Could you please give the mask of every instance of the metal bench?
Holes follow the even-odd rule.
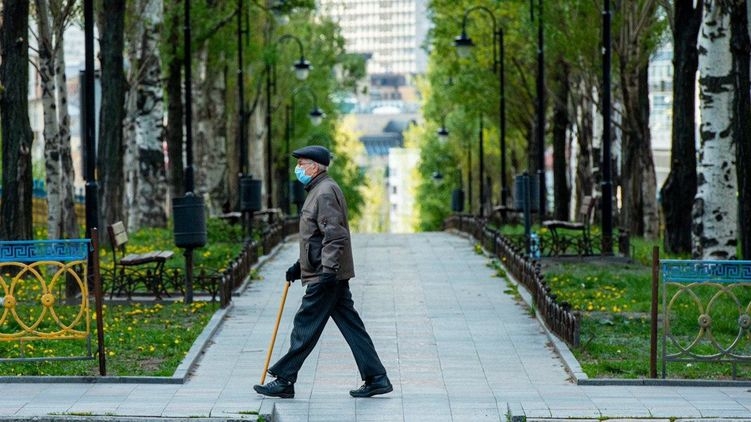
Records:
[[[543,226],[550,231],[552,240],[551,251],[551,255],[557,256],[566,254],[572,246],[576,248],[576,254],[581,256],[593,254],[593,242],[591,234],[590,225],[596,206],[596,198],[589,196],[585,196],[582,200],[577,217],[577,221],[549,220],[543,222]],[[574,236],[565,232],[572,231],[576,233]]]
[[[110,297],[124,294],[130,299],[140,284],[158,299],[163,295],[168,295],[164,285],[164,264],[175,254],[170,250],[157,250],[139,254],[127,253],[126,246],[128,242],[128,234],[122,221],[118,221],[107,227],[109,237],[113,255],[113,273]]]

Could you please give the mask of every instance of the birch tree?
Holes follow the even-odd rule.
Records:
[[[731,42],[731,10],[738,2],[731,0],[703,0],[703,14],[698,48],[700,114],[701,118],[700,133],[700,151],[697,173],[698,177],[697,192],[693,206],[692,248],[694,257],[705,259],[731,259],[736,257],[737,209],[737,186],[734,137],[734,116],[734,107],[736,100]]]
[[[66,3],[63,3],[64,9],[58,9],[61,13],[56,13],[53,9],[53,23],[57,31],[58,42],[55,49],[56,82],[57,92],[58,128],[58,138],[60,143],[61,171],[60,183],[61,187],[62,221],[63,234],[65,238],[76,238],[80,236],[80,230],[77,220],[75,205],[74,179],[75,171],[73,164],[71,152],[71,141],[70,118],[68,106],[68,97],[65,59],[63,45],[63,34],[68,25],[75,0],[70,0]]]
[[[72,164],[70,141],[70,121],[67,104],[67,87],[63,43],[63,34],[69,24],[75,4],[74,0],[35,0],[35,14],[37,26],[37,41],[39,58],[38,69],[40,77],[44,120],[43,130],[48,211],[47,226],[49,239],[74,238],[79,236],[74,203],[73,180],[74,170]]]
[[[160,27],[162,23],[163,12],[161,0],[142,0],[135,3],[138,18],[134,20],[128,52],[130,67],[128,74],[129,89],[126,104],[126,151],[124,159],[125,177],[125,201],[128,214],[128,226],[130,230],[136,230],[142,226],[159,227],[166,227],[166,174],[162,142],[164,135],[163,119],[164,117],[161,75],[161,63],[158,47]]]
[[[48,212],[47,223],[48,239],[59,239],[61,235],[61,212],[60,189],[61,167],[58,123],[56,98],[55,77],[54,50],[51,24],[49,14],[49,2],[45,0],[35,0],[36,12],[36,20],[38,31],[37,39],[39,60],[38,71],[41,83],[41,93],[43,109],[44,123],[43,132]]]
[[[197,126],[195,143],[197,163],[196,168],[196,187],[198,191],[205,195],[210,214],[215,215],[222,212],[222,206],[228,198],[227,183],[228,176],[227,171],[227,126],[225,99],[227,94],[224,73],[221,68],[217,69],[210,60],[208,52],[209,45],[207,41],[202,47],[198,55],[200,62],[197,82],[199,95],[195,97],[195,105]]]

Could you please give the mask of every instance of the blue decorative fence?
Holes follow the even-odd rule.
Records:
[[[667,362],[682,362],[689,364],[696,362],[716,362],[730,364],[735,379],[738,364],[751,364],[751,261],[660,260],[662,296],[662,377],[666,376]]]

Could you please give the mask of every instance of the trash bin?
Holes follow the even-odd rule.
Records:
[[[528,208],[530,212],[535,212],[538,210],[539,188],[538,178],[531,176],[526,172],[515,177],[514,192],[514,208],[520,210],[525,210],[525,200],[529,200]]]
[[[459,213],[463,212],[464,206],[464,191],[459,188],[452,190],[451,208],[452,212]]]
[[[203,198],[189,191],[185,196],[173,199],[174,235],[175,246],[182,248],[195,248],[204,246],[207,242],[207,235],[205,211]]]
[[[250,176],[242,176],[240,179],[240,210],[244,212],[255,212],[262,209],[261,202],[261,194],[262,184],[261,180],[257,180]]]
[[[291,193],[290,198],[290,202],[295,204],[299,207],[304,203],[305,199],[305,192],[304,185],[299,181],[295,180],[290,182],[290,191]]]

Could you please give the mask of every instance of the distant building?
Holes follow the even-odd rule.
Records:
[[[321,13],[332,18],[339,23],[346,41],[346,50],[351,53],[369,53],[373,55],[368,62],[368,74],[397,74],[404,75],[425,73],[427,66],[427,54],[421,47],[428,31],[429,23],[426,6],[428,0],[319,0],[319,9]]]
[[[386,107],[396,107],[401,111],[414,111],[417,107],[419,96],[415,87],[415,75],[424,74],[427,69],[427,54],[423,47],[430,24],[427,12],[427,0],[318,0],[319,12],[329,17],[340,25],[345,42],[345,48],[348,53],[361,54],[366,58],[366,95],[359,99],[357,112],[366,113],[383,106],[370,102],[391,101],[396,103]]]
[[[673,107],[672,101],[673,91],[673,51],[672,44],[666,43],[655,52],[650,61],[648,69],[648,76],[650,111],[649,122],[658,192],[670,172],[671,143],[672,131]]]
[[[416,214],[414,210],[414,194],[416,178],[415,169],[418,163],[420,154],[418,149],[412,148],[391,148],[388,152],[388,187],[389,209],[389,232],[394,233],[406,233],[413,232],[416,225]]]

